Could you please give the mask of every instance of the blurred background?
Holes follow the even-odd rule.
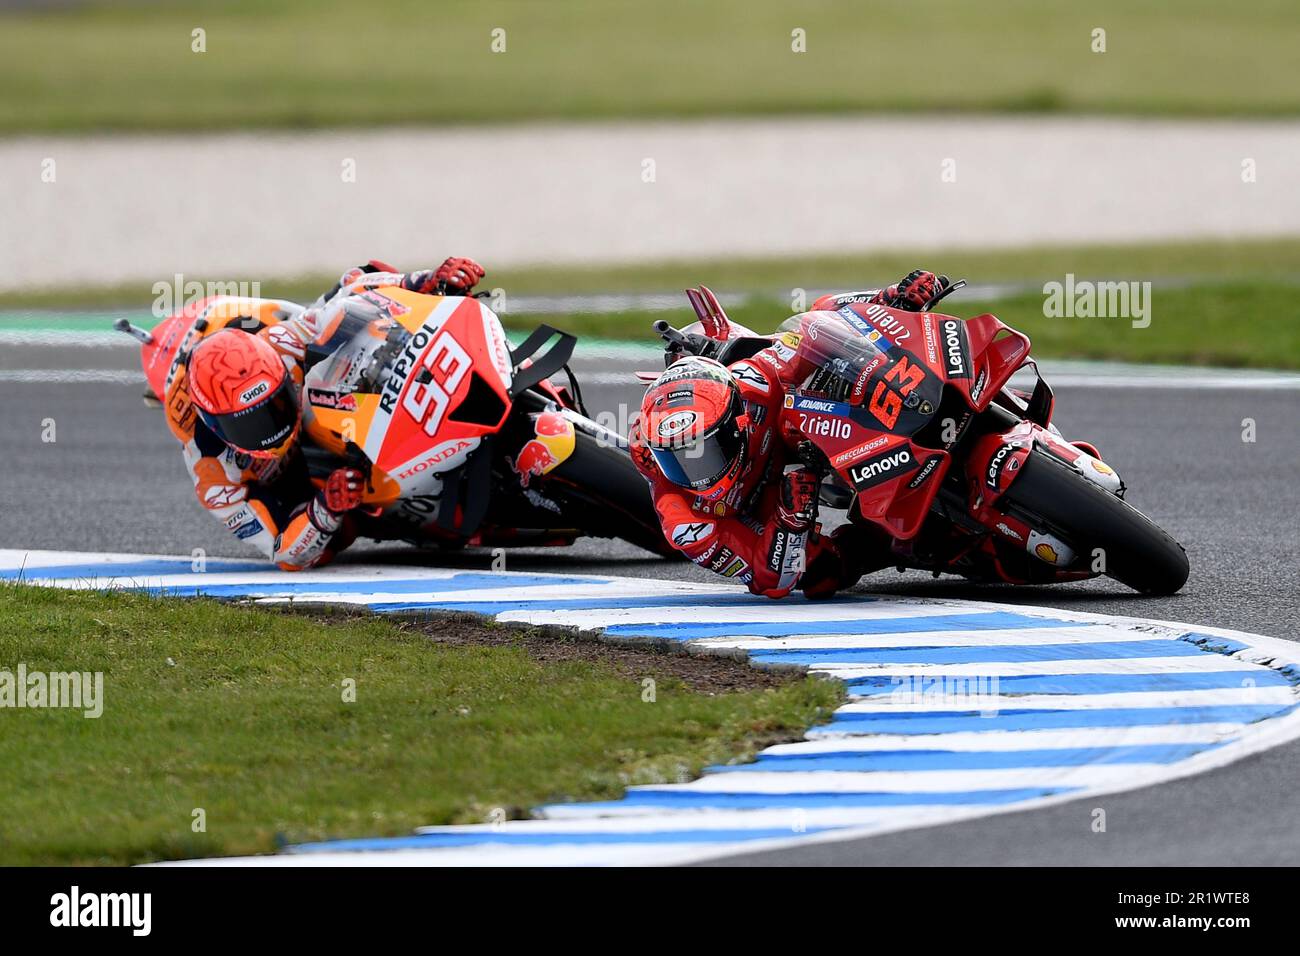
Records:
[[[504,313],[559,312],[587,336],[644,338],[644,310],[664,307],[685,283],[709,282],[761,326],[800,303],[799,290],[884,284],[916,265],[965,276],[978,286],[969,308],[992,307],[1030,332],[1041,353],[1147,361],[1295,367],[1300,363],[1300,331],[1278,318],[1300,266],[1300,11],[1290,0],[1060,3],[1037,0],[864,2],[570,0],[446,2],[287,0],[58,2],[0,1],[0,308],[11,327],[78,328],[76,311],[150,307],[155,283],[258,281],[263,295],[312,298],[346,266],[376,256],[413,269],[458,253],[482,260]],[[1066,277],[1152,281],[1158,293],[1152,326],[1068,324],[1042,316],[1043,284]],[[1215,334],[1227,321],[1241,324],[1234,337]]]
[[[306,302],[372,256],[412,270],[465,254],[485,264],[492,305],[516,336],[543,320],[581,335],[574,367],[594,417],[622,431],[644,392],[632,373],[661,363],[650,321],[689,322],[683,287],[708,283],[743,324],[766,333],[822,290],[875,288],[922,266],[972,282],[941,307],[965,318],[988,310],[1029,335],[1060,400],[1056,420],[1069,438],[1093,440],[1129,484],[1128,498],[1186,545],[1194,574],[1179,596],[1148,600],[1104,579],[1057,587],[999,589],[888,569],[863,581],[873,593],[1017,602],[1295,635],[1300,538],[1284,522],[1299,512],[1300,384],[1300,5],[1294,0],[854,0],[374,0],[0,1],[0,511],[0,548],[251,557],[244,543],[202,513],[162,415],[142,407],[138,343],[108,328],[118,316],[146,326],[213,283]],[[311,680],[284,666],[283,628],[257,646],[185,611],[118,616],[15,601],[0,607],[0,650],[44,661],[65,646],[111,655],[116,682],[130,656],[124,632],[157,635],[137,664],[147,729],[119,724],[122,752],[93,750],[88,733],[0,736],[0,762],[61,785],[0,789],[0,826],[12,819],[35,860],[137,860],[264,848],[305,813],[322,834],[391,832],[447,818],[460,792],[521,805],[588,787],[534,774],[532,758],[548,753],[586,781],[599,778],[555,740],[570,738],[606,755],[680,753],[679,744],[563,733],[509,671],[448,672],[447,686],[511,687],[510,705],[534,709],[508,737],[529,755],[487,761],[472,732],[440,731],[425,702],[411,712],[410,748],[350,730],[319,748],[277,730],[310,723],[274,707],[227,707],[231,683],[261,673],[243,654],[298,683],[262,682],[262,691],[295,707],[321,674],[353,673],[305,627],[299,657],[313,668]],[[1295,863],[1295,747],[1117,803],[1115,840],[1099,838],[1068,808],[880,839],[874,860],[928,862]],[[571,548],[511,551],[510,570],[717,579],[695,565],[651,560],[633,546],[586,538]],[[1141,314],[1053,314],[1049,287],[1100,281],[1137,283]],[[485,549],[439,554],[363,545],[343,557],[498,571]],[[187,694],[192,721],[157,689],[196,679],[195,654],[174,638],[194,626],[217,651],[208,693]],[[370,681],[418,703],[417,684],[442,687],[378,636],[359,652],[400,674]],[[548,676],[544,691],[584,730],[623,712],[584,686],[570,693]],[[163,725],[181,736],[127,785],[150,734]],[[214,843],[190,843],[193,804],[212,807]],[[684,725],[712,726],[660,703],[655,717],[676,742]],[[224,796],[191,800],[192,781],[217,774]],[[213,758],[194,742],[225,726],[237,729]],[[284,742],[307,770],[295,777],[266,749]],[[637,756],[614,764],[623,782],[657,770]],[[500,728],[494,702],[474,700],[476,726]],[[743,715],[718,726],[771,727]],[[398,749],[416,771],[393,770]],[[356,790],[318,788],[327,777]]]

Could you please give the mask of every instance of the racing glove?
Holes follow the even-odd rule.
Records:
[[[883,290],[882,296],[883,304],[893,308],[915,312],[922,311],[930,300],[950,284],[949,277],[918,269],[911,272],[898,283]]]
[[[817,515],[818,492],[820,480],[817,474],[807,469],[799,469],[782,476],[781,499],[777,509],[777,522],[788,531],[799,532],[808,530],[813,524]]]
[[[308,516],[317,529],[326,532],[337,530],[345,513],[361,506],[364,490],[364,475],[357,468],[339,468],[332,472],[322,488],[308,506]]]
[[[427,294],[439,291],[445,291],[454,294],[464,294],[473,288],[485,275],[485,270],[474,260],[462,257],[451,257],[435,270],[421,270],[408,274],[403,281],[403,287],[409,290]]]

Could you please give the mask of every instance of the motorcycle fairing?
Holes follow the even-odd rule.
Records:
[[[937,316],[941,330],[950,322],[962,323],[970,367],[969,374],[947,374],[947,382],[960,391],[975,411],[983,411],[1023,363],[1030,351],[1030,341],[1027,336],[1007,326],[991,314],[986,313],[967,320],[946,316]]]
[[[503,425],[509,413],[512,371],[507,340],[495,315],[476,298],[424,296],[397,287],[383,287],[345,300],[319,335],[309,357],[310,368],[304,388],[308,430],[314,441],[340,455],[352,441],[371,464],[366,502],[386,508],[443,495],[446,476],[461,469]],[[405,516],[415,523],[424,512],[417,511]],[[437,509],[432,507],[424,517],[432,519]]]

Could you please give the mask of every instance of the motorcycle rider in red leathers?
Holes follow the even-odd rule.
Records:
[[[800,386],[815,369],[780,337],[755,355],[725,367],[712,359],[691,355],[674,362],[647,390],[639,415],[631,426],[630,444],[634,463],[648,480],[666,540],[696,564],[746,584],[752,593],[780,599],[798,587],[811,598],[824,598],[856,582],[861,575],[889,564],[886,535],[848,523],[829,536],[820,535],[816,522],[819,475],[800,459],[799,436],[781,434],[779,426],[786,390]],[[838,309],[845,304],[867,302],[918,312],[948,283],[946,278],[916,269],[897,284],[881,290],[826,295],[814,302],[811,311]]]
[[[221,328],[209,329],[185,359],[184,374],[168,392],[166,407],[171,429],[184,446],[185,461],[201,504],[238,538],[254,546],[285,570],[300,570],[325,564],[355,538],[346,515],[361,504],[364,478],[357,468],[338,468],[318,491],[310,481],[299,447],[304,351],[315,338],[329,312],[328,306],[344,295],[389,285],[424,293],[467,294],[485,274],[474,260],[452,257],[436,269],[403,274],[377,260],[345,272],[336,286],[302,313],[252,330],[247,320],[232,315]]]

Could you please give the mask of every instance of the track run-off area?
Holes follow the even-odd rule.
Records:
[[[472,865],[679,864],[813,843],[843,841],[1033,808],[1162,783],[1211,770],[1300,737],[1300,649],[1291,642],[1224,629],[1030,606],[856,593],[829,602],[769,601],[723,585],[619,577],[352,565],[294,574],[267,569],[260,562],[212,560],[197,574],[188,557],[2,550],[0,578],[71,588],[124,588],[261,603],[359,606],[387,615],[479,614],[507,622],[572,628],[604,641],[673,642],[691,653],[745,654],[754,666],[792,666],[843,680],[849,697],[827,723],[811,728],[803,741],[769,747],[750,762],[709,767],[698,780],[632,787],[617,801],[538,806],[530,819],[471,826],[430,826],[407,836],[330,841],[289,847],[280,855],[199,862],[249,864]]]

